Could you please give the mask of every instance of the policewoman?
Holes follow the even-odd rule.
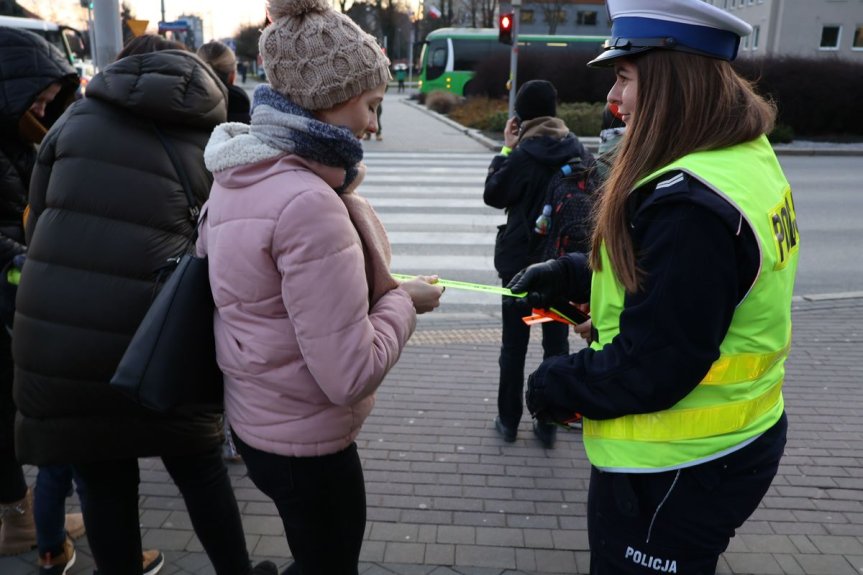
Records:
[[[526,268],[509,286],[536,305],[563,294],[575,302],[591,302],[593,342],[575,355],[546,359],[528,381],[527,406],[540,421],[563,421],[576,411],[584,415],[584,446],[593,468],[587,505],[592,574],[712,573],[735,531],[755,510],[774,478],[785,443],[787,426],[781,389],[791,337],[790,305],[800,242],[791,189],[765,136],[773,126],[776,110],[730,68],[741,38],[752,30],[745,22],[701,0],[608,0],[613,36],[591,65],[614,68],[616,80],[607,100],[617,106],[628,127],[601,198],[590,255],[573,254]]]

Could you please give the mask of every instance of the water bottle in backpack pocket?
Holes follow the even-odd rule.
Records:
[[[586,252],[590,250],[591,216],[598,182],[595,177],[595,161],[589,153],[585,152],[582,156],[577,156],[569,160],[554,173],[549,181],[543,206],[543,212],[537,220],[537,234],[541,218],[544,220],[546,232],[542,249],[542,259],[556,258],[571,252]]]

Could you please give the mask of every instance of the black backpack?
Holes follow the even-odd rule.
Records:
[[[549,212],[546,206],[550,206],[547,225],[547,233],[543,238],[540,261],[561,256],[572,251],[585,253],[590,250],[591,224],[592,212],[599,182],[596,172],[596,163],[592,155],[585,151],[582,155],[571,158],[553,174],[548,184],[542,210]]]

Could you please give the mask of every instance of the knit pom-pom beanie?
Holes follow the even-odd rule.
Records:
[[[267,8],[272,23],[262,32],[259,47],[268,80],[273,89],[295,103],[309,110],[328,109],[385,83],[390,79],[389,61],[373,37],[363,31],[348,17],[332,9],[326,0],[270,0]]]

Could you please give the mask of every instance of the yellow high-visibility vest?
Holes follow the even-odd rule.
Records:
[[[760,265],[754,284],[735,310],[730,327],[720,346],[720,356],[693,391],[669,409],[658,412],[625,416],[607,420],[584,420],[583,436],[586,452],[592,464],[607,471],[652,472],[689,466],[713,459],[740,448],[774,425],[783,413],[784,403],[781,388],[784,376],[784,365],[791,343],[791,300],[799,253],[799,236],[791,189],[765,136],[752,141],[723,149],[693,153],[643,178],[635,187],[646,184],[671,171],[682,171],[699,180],[737,209],[755,232],[760,253]],[[598,351],[620,332],[619,321],[624,304],[624,289],[615,276],[606,249],[601,246],[602,269],[593,272],[590,310],[600,338],[590,345]]]

